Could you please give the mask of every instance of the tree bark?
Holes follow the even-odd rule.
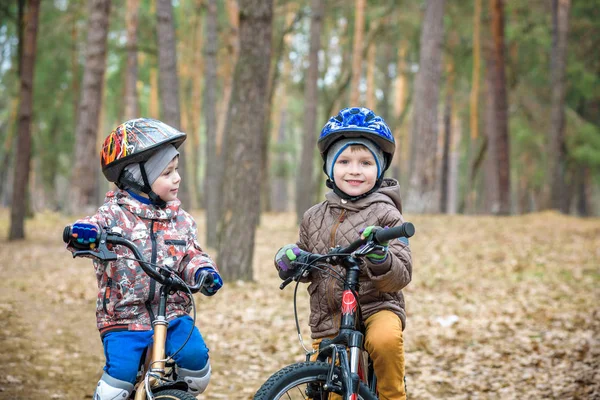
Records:
[[[450,163],[450,152],[452,140],[452,125],[453,105],[454,83],[454,66],[452,60],[449,60],[447,67],[447,73],[446,96],[444,111],[444,130],[441,172],[440,207],[440,211],[443,213],[448,213],[448,199],[449,185]]]
[[[125,121],[140,117],[139,112],[137,90],[138,71],[137,50],[138,22],[139,4],[139,0],[127,0],[126,18],[127,36],[127,65],[125,85],[125,100],[124,115]]]
[[[217,70],[218,28],[217,23],[218,17],[217,0],[208,0],[207,4],[206,25],[206,33],[204,46],[205,72],[204,95],[204,110],[206,133],[205,155],[206,165],[205,174],[204,199],[206,214],[206,238],[208,246],[217,247],[218,239],[216,227],[218,223],[220,214],[219,209],[222,184],[221,174],[222,168],[222,158],[217,155],[217,113],[216,109],[217,99]]]
[[[27,212],[28,202],[27,186],[30,178],[31,152],[31,128],[33,109],[33,90],[35,61],[37,46],[37,37],[40,0],[29,0],[24,18],[23,47],[20,63],[20,102],[18,116],[18,127],[17,150],[14,173],[14,186],[12,195],[10,228],[8,240],[25,239],[24,220]]]
[[[177,129],[181,129],[181,121],[179,97],[179,82],[177,66],[177,55],[176,38],[171,0],[157,0],[156,4],[157,22],[157,40],[158,46],[159,84],[161,116],[162,121]],[[181,175],[183,184],[180,189],[179,198],[184,206],[191,206],[191,195],[189,187],[185,146],[179,148],[180,155],[179,166],[179,174]]]
[[[475,0],[475,6],[473,20],[473,59],[472,84],[470,94],[470,133],[473,140],[477,139],[478,135],[479,127],[478,109],[479,99],[480,64],[481,54],[480,38],[481,12],[481,0]]]
[[[497,213],[501,215],[508,215],[511,211],[510,158],[509,132],[508,121],[508,102],[506,88],[505,65],[504,17],[504,11],[503,0],[490,0],[491,13],[492,17],[491,26],[494,43],[494,91],[496,135],[495,145],[496,145],[498,193],[499,208]]]
[[[552,88],[551,101],[551,118],[548,155],[550,164],[548,170],[549,180],[548,184],[551,189],[550,207],[565,213],[569,212],[565,196],[566,188],[566,177],[565,179],[567,151],[565,140],[565,106],[566,84],[565,74],[567,59],[567,49],[568,21],[570,5],[570,0],[553,0],[553,41],[551,57],[551,84]]]
[[[360,82],[362,73],[363,47],[363,43],[365,19],[365,12],[366,0],[355,0],[355,17],[354,34],[352,58],[352,74],[350,98],[350,106],[359,106],[360,96]]]
[[[223,210],[218,229],[219,235],[218,253],[219,267],[225,279],[232,280],[253,280],[253,260],[255,235],[260,213],[260,199],[262,144],[264,137],[267,90],[270,63],[273,2],[262,0],[240,0],[240,53],[234,76],[234,83],[227,121],[224,150],[225,162],[223,178]]]
[[[106,67],[106,50],[111,0],[89,0],[88,4],[89,12],[86,59],[80,101],[75,143],[75,162],[72,180],[73,184],[73,196],[72,211],[79,210],[91,211],[95,210],[97,180],[98,150],[96,146],[98,137],[99,121],[102,105],[102,97],[104,82],[104,75]]]
[[[316,129],[316,125],[318,98],[318,89],[317,84],[319,73],[318,56],[321,46],[321,34],[324,10],[322,1],[318,0],[312,0],[311,5],[311,21],[310,34],[309,65],[305,81],[304,94],[303,132],[302,143],[302,150],[296,183],[296,215],[298,222],[302,219],[304,212],[312,206],[316,189],[314,167],[314,156],[317,139]]]
[[[415,84],[415,102],[411,140],[414,150],[411,155],[410,179],[406,205],[407,212],[439,212],[439,188],[436,163],[438,128],[438,109],[441,66],[441,51],[444,29],[443,20],[445,0],[428,0],[420,40],[421,51],[418,72]]]

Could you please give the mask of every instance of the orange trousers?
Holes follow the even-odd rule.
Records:
[[[386,310],[382,310],[369,317],[365,322],[366,329],[364,346],[370,355],[373,361],[375,373],[377,377],[377,388],[380,400],[406,400],[406,393],[404,383],[405,362],[404,355],[404,347],[402,329],[402,323],[399,317],[391,311]],[[312,344],[313,349],[317,350],[322,339],[315,339]],[[334,400],[340,399],[340,396],[335,395],[331,395],[329,399]],[[312,358],[316,360],[316,353]]]

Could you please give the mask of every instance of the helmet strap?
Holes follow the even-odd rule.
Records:
[[[383,182],[383,175],[376,182],[373,188],[367,192],[357,196],[351,196],[339,189],[332,180],[328,178],[326,181],[326,186],[329,188],[342,199],[354,202],[367,196],[376,191],[380,188]]]
[[[153,192],[146,173],[145,166],[145,162],[140,162],[140,171],[144,184],[143,188],[137,185],[143,193],[147,194],[150,199],[152,204],[160,208],[166,207],[166,202],[158,195],[154,192]]]

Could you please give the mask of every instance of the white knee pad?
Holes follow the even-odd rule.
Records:
[[[127,399],[134,388],[134,385],[129,382],[122,381],[112,377],[106,373],[104,373],[97,385],[93,400],[123,400]]]
[[[204,392],[209,384],[211,373],[211,369],[210,362],[207,362],[206,366],[200,370],[190,370],[178,367],[177,372],[179,379],[183,380],[188,386],[188,392],[196,396]]]

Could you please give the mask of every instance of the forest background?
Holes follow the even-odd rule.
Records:
[[[297,240],[297,218],[326,191],[316,142],[321,126],[343,106],[364,105],[381,114],[391,127],[397,143],[396,158],[387,175],[400,180],[406,218],[416,224],[417,234],[410,240],[416,273],[406,289],[408,324],[404,334],[410,398],[600,398],[600,270],[600,51],[600,1],[540,0],[531,1],[473,0],[328,0],[155,0],[17,0],[0,2],[0,314],[0,349],[9,372],[0,376],[0,398],[90,398],[104,361],[94,322],[96,291],[88,260],[72,260],[61,241],[62,226],[96,210],[110,186],[101,174],[98,160],[100,141],[120,123],[138,116],[158,118],[186,132],[189,137],[182,149],[183,205],[198,221],[201,244],[215,257],[227,283],[219,295],[209,299],[199,296],[199,326],[210,344],[215,373],[204,399],[248,399],[276,369],[304,358],[296,337],[290,290],[280,293],[271,258],[280,245]],[[307,298],[300,290],[300,323],[307,338]]]
[[[182,156],[183,187],[180,196],[185,208],[207,210],[207,244],[218,248],[220,261],[229,276],[250,280],[254,235],[261,212],[295,210],[297,217],[323,196],[324,181],[315,144],[320,127],[343,106],[365,105],[384,117],[396,135],[397,153],[389,175],[400,180],[406,213],[518,214],[549,209],[586,216],[597,214],[599,208],[600,164],[599,6],[598,1],[574,2],[559,0],[526,2],[482,1],[273,1],[125,1],[16,1],[0,7],[0,167],[0,204],[11,209],[10,238],[23,238],[25,216],[41,210],[91,213],[109,188],[96,163],[101,140],[122,121],[139,116],[158,118],[189,134]],[[221,252],[221,238],[227,238],[227,252]]]

